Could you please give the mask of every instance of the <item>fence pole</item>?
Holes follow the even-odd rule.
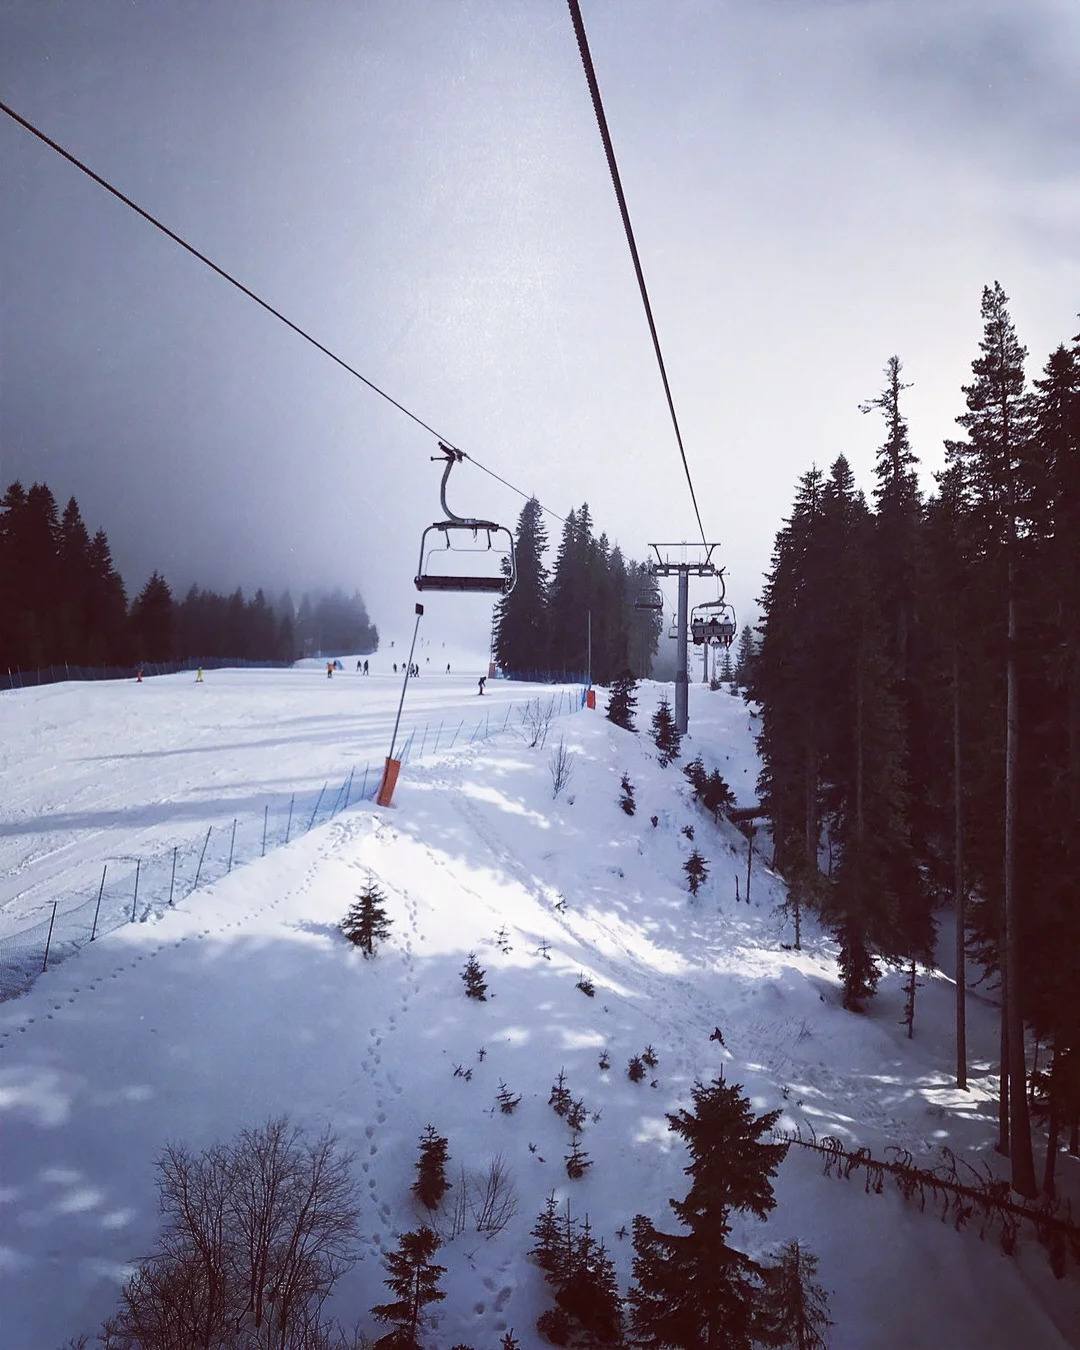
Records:
[[[464,719],[463,718],[459,724],[459,728],[455,731],[454,736],[452,739],[450,749],[452,749],[457,737],[461,730],[463,726]]]
[[[141,864],[141,860],[136,858],[136,868],[135,883],[133,901],[132,917],[131,922],[136,922],[137,902]]]
[[[291,798],[285,840],[286,846],[289,842],[291,829],[291,823],[295,799],[295,793],[293,793]]]
[[[422,744],[420,754],[420,758],[423,757],[426,744],[426,737],[428,730],[428,725],[426,722],[422,735]]]
[[[325,781],[317,799],[308,828],[308,833],[313,826],[313,825],[327,785]]]
[[[343,810],[348,810],[351,793],[351,788],[353,781],[355,766],[350,769],[350,773],[346,787],[345,794],[345,800]]]
[[[486,740],[490,734],[489,729],[489,714],[485,711],[485,722],[484,739]]]
[[[361,791],[361,800],[366,799],[366,788],[369,769],[369,766],[366,762],[364,772],[364,776]]]
[[[107,868],[107,864],[104,864],[103,870],[95,912],[90,940],[92,942],[95,938],[98,918]]]
[[[438,748],[439,736],[440,736],[443,724],[442,719],[436,733],[435,743],[433,749],[433,753],[437,753]]]
[[[212,829],[212,824],[207,831],[196,872],[195,878],[192,886],[190,894],[197,888],[201,872],[201,868],[205,855]]]
[[[268,803],[264,807],[264,823],[262,835],[262,849],[261,856],[265,857],[266,847],[266,840],[268,816]]]
[[[233,864],[237,818],[234,819],[231,838],[229,859],[227,872],[231,874],[231,869]]]
[[[47,968],[47,964],[56,912],[58,902],[54,900],[43,961],[42,972],[44,973]]]
[[[513,706],[512,702],[508,707],[506,717],[504,720],[504,725],[502,730],[505,731],[508,724],[509,719]]]

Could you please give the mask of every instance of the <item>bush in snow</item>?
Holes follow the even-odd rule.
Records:
[[[653,740],[659,751],[659,761],[662,767],[666,767],[679,757],[682,735],[676,726],[671,709],[666,697],[662,697],[657,709],[652,718],[651,725]]]
[[[634,788],[625,772],[621,779],[621,795],[619,799],[619,804],[624,813],[630,816],[635,815],[636,805],[634,797]]]
[[[487,986],[484,978],[485,972],[480,966],[474,954],[470,953],[466,963],[461,973],[461,977],[464,982],[467,996],[480,1001],[486,1001],[486,992]]]
[[[652,1046],[649,1044],[642,1053],[641,1058],[642,1062],[651,1069],[655,1069],[658,1065],[658,1059]]]
[[[444,1195],[451,1187],[445,1171],[448,1160],[448,1139],[437,1134],[433,1126],[429,1125],[419,1141],[420,1156],[416,1164],[417,1179],[411,1189],[423,1205],[430,1210],[437,1209]]]
[[[575,987],[585,994],[586,996],[591,998],[595,996],[595,987],[593,981],[581,973]]]
[[[627,1074],[628,1078],[635,1083],[643,1080],[645,1076],[645,1066],[640,1056],[633,1056],[628,1063]]]
[[[599,1060],[599,1068],[603,1071],[610,1069],[610,1052],[606,1047],[601,1053]]]
[[[373,955],[375,942],[383,940],[388,936],[391,924],[385,909],[385,896],[375,885],[368,885],[357,897],[340,926],[344,934],[352,943],[360,947],[366,957]]]

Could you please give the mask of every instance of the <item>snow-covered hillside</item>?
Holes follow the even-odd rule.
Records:
[[[494,1350],[505,1328],[533,1347],[535,1317],[549,1302],[541,1274],[527,1258],[528,1233],[552,1188],[608,1242],[625,1290],[633,1251],[625,1231],[638,1211],[671,1229],[668,1197],[684,1195],[686,1154],[663,1114],[687,1103],[693,1082],[720,1074],[743,1085],[757,1110],[782,1107],[782,1126],[807,1126],[880,1153],[897,1143],[928,1159],[941,1146],[992,1161],[996,1016],[971,998],[972,1092],[950,1087],[952,985],[942,974],[925,977],[913,1042],[904,1036],[899,981],[887,975],[867,1018],[840,1009],[833,945],[809,924],[802,952],[788,951],[782,886],[755,856],[750,905],[745,901],[746,839],[695,808],[679,766],[698,752],[749,803],[756,775],[752,723],[741,700],[692,686],[690,735],[678,765],[661,769],[649,738],[612,727],[599,709],[556,718],[544,747],[529,747],[515,728],[407,766],[391,810],[363,804],[142,922],[126,925],[41,976],[29,993],[0,1005],[0,1343],[4,1350],[52,1350],[114,1308],[127,1264],[151,1248],[158,1218],[153,1161],[168,1138],[199,1148],[284,1111],[315,1133],[329,1123],[352,1151],[366,1203],[361,1260],[339,1285],[331,1310],[349,1326],[386,1297],[381,1257],[418,1218],[409,1193],[420,1133],[430,1123],[450,1140],[451,1180],[502,1155],[514,1174],[518,1214],[496,1237],[466,1231],[440,1250],[446,1293],[428,1344]],[[333,768],[383,754],[396,697],[392,677],[318,682],[311,672],[218,673],[196,690],[185,676],[133,686],[60,686],[2,697],[4,777],[15,789],[0,805],[0,834],[39,841],[24,868],[59,868],[54,843],[87,868],[109,831],[179,828],[162,806],[186,801],[185,828],[200,827],[200,804],[323,781]],[[866,1195],[861,1182],[825,1179],[815,1158],[794,1148],[778,1174],[778,1206],[767,1224],[736,1220],[735,1241],[756,1254],[797,1235],[817,1254],[833,1317],[832,1350],[951,1347],[1051,1350],[1080,1345],[1080,1299],[1074,1275],[1059,1283],[1028,1239],[1015,1259],[904,1204],[893,1191]],[[365,961],[336,927],[358,891],[372,880],[386,893],[393,929],[373,960]],[[414,687],[405,717],[414,723],[476,710],[475,675]],[[594,1165],[579,1182],[566,1179],[569,1131],[547,1103],[558,1071],[590,1112],[582,1142]],[[471,952],[486,970],[488,1001],[467,1000],[459,973]],[[572,755],[572,782],[553,800],[549,759],[561,738]],[[711,869],[696,899],[689,896],[682,864],[696,845]],[[626,1063],[651,1044],[659,1065],[642,1083],[628,1081]],[[644,729],[663,687],[643,685],[637,717]],[[634,784],[637,812],[628,818],[617,805],[622,774]],[[492,682],[497,707],[537,692]],[[511,1116],[495,1104],[501,1083],[522,1100]]]

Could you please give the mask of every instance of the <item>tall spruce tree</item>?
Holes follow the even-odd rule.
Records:
[[[137,657],[142,660],[157,662],[169,662],[174,656],[174,609],[171,592],[165,579],[155,570],[133,603],[130,617]]]
[[[392,1324],[394,1329],[375,1343],[384,1350],[421,1350],[419,1332],[425,1309],[429,1304],[445,1299],[445,1293],[438,1288],[438,1281],[446,1268],[436,1264],[433,1259],[441,1243],[438,1235],[425,1225],[416,1230],[402,1234],[396,1251],[388,1253],[383,1260],[389,1276],[383,1281],[397,1297],[392,1302],[372,1307],[371,1312],[376,1319]]]
[[[496,612],[495,656],[502,669],[509,674],[547,669],[549,658],[548,627],[548,572],[544,562],[547,539],[540,502],[534,496],[526,502],[520,513],[515,533],[515,559],[517,579],[513,590],[499,601]]]
[[[1019,673],[1018,665],[1020,536],[1028,518],[1033,489],[1032,461],[1033,433],[1030,402],[1025,391],[1025,348],[1019,343],[1008,310],[1008,299],[998,281],[983,289],[981,355],[972,362],[973,382],[963,387],[968,410],[955,420],[967,431],[967,440],[946,442],[947,460],[960,466],[968,493],[974,528],[987,558],[1000,580],[1006,686],[1003,851],[1001,874],[1003,943],[1001,965],[1004,988],[1003,1032],[1009,1083],[1009,1141],[1013,1189],[1029,1198],[1036,1194],[1027,1094],[1027,1072],[1022,1014],[1023,1000],[1016,864],[1017,804],[1016,793],[1019,747]]]
[[[785,1143],[761,1142],[780,1114],[776,1110],[757,1117],[738,1086],[719,1079],[706,1087],[697,1082],[692,1091],[693,1112],[681,1111],[667,1116],[669,1128],[683,1138],[692,1160],[685,1170],[692,1183],[683,1201],[668,1201],[685,1232],[672,1235],[659,1231],[645,1215],[634,1216],[634,1284],[629,1291],[630,1319],[636,1343],[651,1350],[752,1350],[761,1303],[762,1266],[729,1243],[732,1212],[745,1212],[763,1220],[775,1205],[771,1180],[788,1151]]]

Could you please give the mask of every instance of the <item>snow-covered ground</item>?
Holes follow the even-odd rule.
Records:
[[[352,1151],[366,1206],[361,1260],[339,1285],[332,1310],[349,1326],[386,1297],[380,1256],[418,1219],[409,1194],[419,1135],[429,1122],[449,1138],[452,1166],[480,1171],[500,1152],[513,1171],[519,1210],[505,1231],[489,1240],[467,1231],[441,1250],[446,1294],[428,1345],[494,1348],[505,1328],[535,1346],[534,1319],[549,1301],[540,1273],[527,1259],[528,1231],[553,1187],[607,1240],[625,1289],[633,1251],[617,1233],[640,1211],[671,1227],[667,1198],[685,1194],[685,1152],[663,1117],[720,1070],[790,1129],[801,1125],[881,1153],[897,1143],[930,1160],[940,1146],[993,1163],[995,1015],[971,998],[972,1092],[950,1087],[952,983],[940,973],[924,978],[914,1041],[904,1036],[899,980],[888,975],[867,1018],[840,1009],[833,946],[810,924],[800,953],[777,910],[784,889],[755,857],[750,905],[745,904],[746,842],[732,827],[718,828],[692,804],[680,767],[659,768],[652,744],[605,721],[601,708],[556,718],[545,747],[530,748],[514,728],[407,764],[390,810],[366,802],[165,908],[158,906],[41,975],[29,992],[0,1006],[0,1348],[55,1350],[68,1335],[93,1330],[114,1304],[128,1264],[151,1248],[158,1218],[153,1161],[168,1138],[199,1148],[283,1111],[315,1133],[329,1123]],[[201,687],[182,675],[134,684],[58,686],[0,696],[0,865],[8,929],[30,920],[82,868],[90,879],[103,855],[162,848],[239,812],[384,755],[400,686],[392,676],[307,671],[214,672]],[[856,1181],[827,1180],[813,1157],[793,1148],[780,1171],[774,1216],[736,1225],[735,1240],[759,1253],[796,1234],[816,1252],[831,1304],[833,1350],[966,1347],[1038,1350],[1080,1345],[1080,1298],[1075,1273],[1058,1283],[1029,1237],[1016,1257]],[[699,751],[747,803],[756,777],[751,722],[742,701],[693,685],[683,763]],[[453,660],[411,686],[404,726],[476,716],[476,670],[457,674]],[[386,892],[393,930],[373,961],[363,961],[336,929],[355,894],[371,880]],[[594,1164],[581,1181],[566,1180],[567,1128],[546,1103],[559,1069],[592,1115],[582,1140]],[[459,972],[472,951],[487,971],[488,1001],[466,999]],[[573,780],[554,801],[549,761],[561,737],[573,754]],[[681,864],[696,844],[711,870],[696,900],[689,897]],[[660,1059],[652,1082],[630,1083],[624,1067],[650,1043]],[[487,715],[537,691],[492,681]],[[622,773],[634,783],[638,812],[630,819],[617,806]],[[644,728],[663,688],[643,685],[637,721]],[[501,1082],[523,1099],[511,1116],[495,1107]],[[590,999],[575,986],[583,973],[596,987]]]

